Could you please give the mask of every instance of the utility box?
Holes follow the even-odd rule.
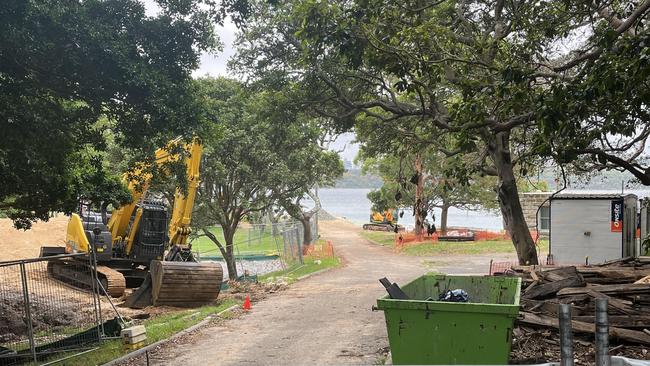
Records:
[[[567,193],[554,196],[550,199],[550,239],[549,248],[550,256],[549,261],[555,264],[595,264],[630,256],[637,256],[641,253],[636,237],[638,196],[631,194],[604,194],[582,193]]]

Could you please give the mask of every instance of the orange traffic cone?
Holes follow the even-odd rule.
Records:
[[[244,310],[250,310],[251,308],[251,306],[250,297],[247,295],[244,302],[243,307]]]

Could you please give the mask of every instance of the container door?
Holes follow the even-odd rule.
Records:
[[[638,256],[636,249],[636,240],[637,218],[637,200],[632,198],[625,198],[625,209],[623,219],[623,257],[632,256]]]
[[[650,217],[648,214],[648,207],[650,203],[650,200],[646,199],[642,199],[640,202],[640,215],[639,213],[640,221],[639,225],[640,229],[640,233],[639,237],[640,247],[639,255],[646,255],[646,246],[647,246],[645,242],[648,237],[650,233]]]

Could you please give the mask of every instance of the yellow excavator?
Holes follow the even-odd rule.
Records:
[[[94,288],[88,267],[91,262],[90,256],[94,254],[97,265],[97,277],[104,291],[114,297],[121,297],[127,288],[139,287],[125,302],[126,306],[141,308],[150,305],[196,306],[216,299],[219,293],[223,277],[222,266],[216,263],[198,263],[192,254],[188,241],[193,206],[199,182],[199,172],[202,148],[197,138],[187,145],[180,138],[170,141],[169,146],[156,150],[155,162],[158,166],[171,161],[177,161],[181,158],[179,154],[170,152],[181,146],[187,154],[185,161],[188,182],[186,194],[180,188],[176,189],[171,216],[163,199],[153,198],[147,191],[152,176],[141,165],[132,176],[123,176],[132,195],[132,202],[113,211],[107,223],[102,213],[89,211],[72,214],[67,227],[65,249],[58,247],[41,247],[41,257],[67,253],[84,253],[88,255],[68,259],[50,260],[47,271],[55,278],[79,287]]]
[[[396,210],[392,209],[388,209],[383,212],[372,211],[370,217],[370,223],[364,224],[363,227],[364,230],[375,231],[393,231],[397,228],[398,231],[402,231],[403,227],[398,224],[398,215]]]

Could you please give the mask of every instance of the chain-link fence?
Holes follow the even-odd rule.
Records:
[[[233,243],[233,249],[239,274],[261,274],[282,269],[295,262],[303,263],[303,252],[304,228],[301,222],[293,220],[284,220],[276,223],[242,224],[236,231]],[[198,252],[200,260],[222,260],[222,255],[219,249],[212,243],[200,245],[193,244],[193,250]],[[314,241],[319,238],[318,223],[318,215],[314,215],[310,220],[311,236]],[[215,227],[215,234],[221,234],[221,228]],[[221,240],[221,236],[215,235]]]
[[[75,285],[81,287],[82,279],[96,278],[94,268],[85,256],[74,255],[60,255],[51,257],[5,262],[0,262],[0,365],[10,365],[28,362],[37,362],[55,357],[59,353],[64,352],[69,353],[88,348],[99,341],[102,335],[101,305],[97,292],[93,288],[86,290],[75,288]],[[76,274],[67,278],[65,282],[51,278],[57,270],[57,266],[65,261],[66,269]]]

